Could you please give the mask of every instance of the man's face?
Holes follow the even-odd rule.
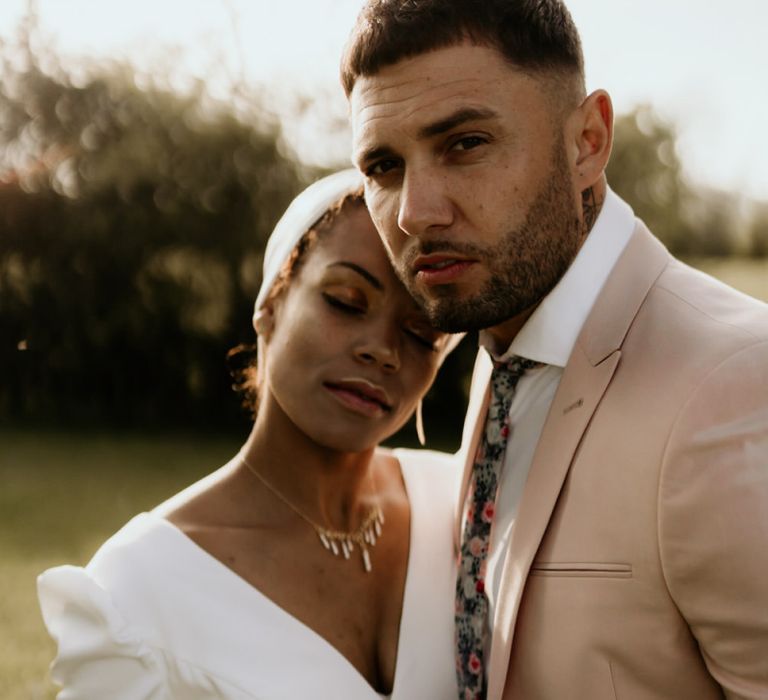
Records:
[[[545,90],[542,80],[513,68],[496,49],[461,43],[404,60],[370,77],[359,77],[351,94],[354,161],[366,176],[366,202],[399,276],[436,326],[449,331],[492,328],[531,309],[553,288],[573,259],[583,238],[561,122],[555,115],[554,100]]]

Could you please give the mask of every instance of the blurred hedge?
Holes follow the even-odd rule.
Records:
[[[279,126],[255,106],[246,119],[208,100],[202,83],[189,95],[180,95],[149,86],[137,87],[130,69],[115,64],[75,84],[50,56],[24,43],[2,47],[0,106],[0,292],[0,418],[46,421],[126,421],[144,426],[170,423],[227,423],[240,413],[231,393],[223,358],[226,348],[253,337],[247,319],[260,279],[261,256],[266,236],[290,199],[303,184],[300,167],[281,151]]]
[[[253,94],[234,93],[229,105],[211,101],[202,82],[183,95],[135,75],[128,65],[110,64],[71,73],[63,69],[32,26],[21,27],[17,38],[0,45],[0,421],[20,423],[116,424],[141,428],[177,426],[214,427],[243,426],[247,421],[231,391],[224,357],[228,348],[253,339],[248,319],[260,278],[261,257],[266,236],[292,196],[315,175],[296,162],[282,142],[280,126]],[[761,208],[748,226],[740,226],[732,195],[704,196],[687,185],[675,149],[676,132],[645,106],[616,120],[616,141],[608,179],[674,252],[686,254],[725,254],[739,251],[768,256],[768,209]],[[427,404],[427,422],[456,442],[474,349],[469,340],[447,364]]]

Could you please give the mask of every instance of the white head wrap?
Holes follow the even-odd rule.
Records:
[[[291,203],[275,227],[268,241],[264,257],[262,283],[255,302],[254,317],[258,314],[265,302],[283,266],[302,237],[322,216],[330,208],[344,197],[361,189],[363,185],[362,175],[355,169],[347,169],[322,178],[311,185],[297,196]],[[465,334],[450,335],[441,355],[440,362],[456,347]]]
[[[302,237],[322,216],[331,207],[344,197],[362,188],[363,182],[361,174],[355,169],[347,169],[318,180],[298,195],[291,203],[275,227],[268,241],[264,255],[262,283],[255,304],[255,312],[259,311],[265,302],[283,266]]]

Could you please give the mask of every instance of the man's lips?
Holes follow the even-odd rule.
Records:
[[[338,400],[348,408],[368,416],[378,415],[382,412],[390,412],[392,408],[392,401],[384,390],[377,385],[365,379],[357,378],[350,378],[334,381],[329,381],[324,383],[325,388]]]
[[[429,285],[447,284],[454,281],[470,267],[475,264],[475,260],[448,254],[432,254],[417,257],[412,266],[416,279]]]

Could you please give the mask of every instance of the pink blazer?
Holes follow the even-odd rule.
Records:
[[[489,659],[489,700],[708,700],[718,698],[768,698],[768,307],[676,261],[640,223],[603,289],[576,343],[544,426],[520,504],[503,573]],[[462,449],[466,465],[463,494],[487,407],[490,363],[482,352],[476,365]]]

